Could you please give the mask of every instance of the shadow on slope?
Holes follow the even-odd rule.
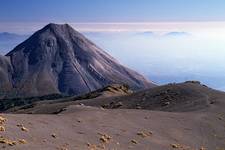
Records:
[[[101,89],[83,96],[77,97],[62,98],[57,100],[43,101],[34,103],[21,107],[15,107],[12,109],[7,110],[7,112],[22,113],[29,113],[52,114],[59,113],[66,110],[71,105],[84,105],[88,106],[101,107],[107,109],[141,109],[162,111],[177,112],[181,112],[200,111],[207,110],[216,106],[220,105],[224,105],[225,93],[218,91],[212,89],[195,81],[188,81],[188,82],[177,84],[170,84],[153,88],[148,90],[137,92],[132,94],[129,92],[120,91],[120,94],[108,94],[108,96],[104,96],[103,92],[104,93],[108,91],[115,90],[114,88],[108,88]],[[122,88],[117,88],[117,92],[120,89]]]
[[[34,109],[40,105],[41,107],[42,105],[41,104],[47,105],[47,104],[51,107],[52,105],[57,104],[59,103],[61,107],[65,107],[64,106],[60,104],[65,104],[67,106],[71,104],[68,102],[71,102],[88,99],[103,98],[112,97],[116,96],[127,95],[133,93],[133,91],[131,91],[127,85],[125,85],[113,84],[89,93],[83,95],[77,96],[69,96],[57,94],[48,95],[39,97],[18,98],[8,99],[4,99],[0,100],[0,109],[3,113],[4,111],[8,112],[21,110]],[[43,108],[47,107],[49,106],[45,106]]]

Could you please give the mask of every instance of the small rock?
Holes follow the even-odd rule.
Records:
[[[91,150],[97,150],[97,145],[93,144],[87,143],[88,148]]]
[[[86,143],[88,147],[92,145],[88,142]]]
[[[222,117],[218,117],[219,120],[223,120],[223,118]]]
[[[106,134],[97,133],[101,135],[100,140],[101,142],[106,143],[110,143],[108,142],[112,139],[111,136],[110,136]]]
[[[27,141],[24,139],[20,139],[19,142],[21,144],[27,144]]]
[[[172,148],[175,148],[173,149],[178,148],[181,146],[178,144],[171,144]]]
[[[141,106],[137,106],[136,109],[142,109],[142,107]]]
[[[198,150],[206,150],[206,148],[202,147]]]
[[[140,131],[142,132],[138,132],[137,135],[141,136],[143,138],[147,137],[152,135],[152,132],[148,132]]]
[[[151,118],[149,117],[146,116],[146,117],[143,118],[146,119],[146,120]]]
[[[16,145],[16,141],[12,141],[8,143],[9,146],[13,146]]]
[[[101,138],[100,136],[100,141],[104,143],[108,143],[108,141],[103,135]]]
[[[124,105],[123,104],[122,102],[118,102],[115,104],[113,104],[112,108],[118,108]]]
[[[110,106],[110,104],[104,104],[100,106],[103,108],[109,108]]]
[[[23,126],[22,128],[21,126],[21,130],[26,132],[30,131],[28,129]]]
[[[57,137],[55,133],[54,132],[51,136],[54,138],[56,138]]]
[[[217,101],[214,100],[210,101],[210,104],[215,104],[215,102]]]
[[[4,126],[0,126],[0,131],[4,131],[3,132],[5,131],[5,127]]]
[[[23,127],[23,124],[18,124],[15,126],[19,127]]]
[[[133,139],[130,141],[134,144],[138,144],[138,142],[134,139]]]
[[[6,118],[5,118],[1,116],[0,117],[0,124],[2,124],[6,122]]]
[[[170,105],[170,102],[165,102],[161,105],[163,106],[167,106]]]
[[[1,137],[0,139],[0,143],[7,144],[11,146],[12,146],[16,145],[16,141],[12,141],[12,140]]]
[[[81,134],[86,134],[83,132],[79,131],[76,133]]]
[[[80,106],[86,106],[82,103],[79,103]]]

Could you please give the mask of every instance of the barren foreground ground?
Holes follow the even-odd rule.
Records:
[[[58,149],[63,150],[73,150],[104,149],[111,150],[115,149],[122,150],[130,149],[151,150],[170,150],[174,149],[187,150],[224,150],[225,146],[225,118],[224,114],[205,112],[192,112],[180,113],[164,112],[144,110],[122,110],[118,109],[114,110],[107,110],[85,106],[71,106],[64,112],[57,115],[45,115],[23,114],[2,114],[3,117],[7,119],[3,126],[5,127],[5,131],[1,131],[1,135],[6,139],[16,141],[16,144],[12,146],[2,143],[1,145],[1,149],[31,150],[54,150]],[[22,138],[26,141],[21,141]]]
[[[188,83],[168,85],[154,88],[153,89],[119,97],[103,97],[78,101],[73,98],[50,101],[35,102],[23,107],[23,106],[10,109],[5,112],[16,113],[10,114],[2,113],[0,119],[0,133],[2,137],[0,139],[0,149],[14,150],[99,150],[103,149],[108,150],[125,150],[129,149],[138,150],[225,150],[225,93],[213,90],[201,84],[188,82]],[[113,90],[107,89],[107,93]],[[114,108],[112,109],[103,109],[105,108]]]

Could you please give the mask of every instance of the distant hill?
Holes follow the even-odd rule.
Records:
[[[163,37],[169,37],[173,38],[180,37],[189,37],[192,35],[190,33],[184,32],[171,32],[164,34]]]
[[[46,95],[37,97],[18,98],[14,98],[4,99],[0,100],[0,112],[8,111],[9,112],[14,111],[14,112],[21,109],[25,109],[34,108],[34,106],[40,103],[46,103],[44,104],[50,103],[55,104],[53,103],[58,103],[62,102],[62,103],[66,102],[66,106],[68,106],[68,104],[67,102],[71,103],[74,99],[79,100],[95,99],[100,98],[117,97],[115,96],[129,95],[133,93],[133,91],[129,89],[129,87],[125,85],[113,84],[114,85],[109,85],[105,87],[89,93],[78,96],[68,96],[57,94]],[[49,111],[59,111],[57,106],[53,109]],[[61,104],[59,107],[60,109],[64,107]],[[52,106],[51,104],[50,107]]]
[[[161,111],[176,112],[208,111],[214,109],[215,106],[225,105],[224,100],[225,96],[224,92],[217,91],[207,87],[208,86],[203,85],[196,81],[188,81],[188,82],[176,84],[170,84],[162,86],[155,87],[151,89],[141,91],[132,93],[126,87],[122,86],[109,86],[105,88],[80,96],[76,97],[71,97],[49,98],[37,100],[27,101],[25,102],[30,102],[22,105],[23,99],[17,101],[20,107],[17,107],[7,110],[7,112],[24,113],[45,113],[49,114],[59,112],[63,110],[72,105],[81,105],[98,107],[102,107],[108,109],[140,109]],[[0,103],[1,108],[12,108],[8,106],[13,102],[17,102],[15,100],[13,101],[4,101]],[[16,106],[15,104],[12,105]]]
[[[155,33],[150,31],[145,31],[147,32],[142,32],[135,34],[137,35],[148,36],[152,37],[150,36],[155,36]]]

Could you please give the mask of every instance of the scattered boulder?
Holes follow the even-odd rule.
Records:
[[[96,150],[103,149],[101,150],[106,149],[106,148],[104,144],[99,144],[99,145],[87,143],[88,149],[91,150]]]
[[[164,102],[163,101],[162,106],[166,106],[170,105],[170,102]]]
[[[0,117],[0,124],[2,124],[6,122],[6,118],[5,118],[1,116]]]
[[[2,137],[0,139],[0,143],[10,145],[8,146],[12,146],[16,145],[16,141],[13,141],[9,139]]]
[[[177,149],[181,146],[178,144],[171,144],[171,147],[175,149]]]
[[[138,144],[138,142],[134,139],[133,139],[130,141],[134,144]]]
[[[206,150],[206,148],[202,147],[201,146],[200,150]]]
[[[0,126],[0,131],[5,131],[5,127],[4,126]]]
[[[19,143],[22,144],[27,144],[27,141],[24,139],[19,139]]]
[[[19,127],[23,127],[23,124],[18,124],[15,126]]]
[[[56,138],[57,137],[55,133],[54,132],[51,136],[54,138]]]
[[[28,132],[29,130],[23,126],[21,128],[22,131]]]
[[[100,140],[102,143],[109,143],[109,142],[112,138],[112,137],[106,134],[99,133],[97,133],[101,135]]]
[[[152,132],[140,131],[141,132],[137,132],[137,135],[142,137],[143,138],[147,137],[152,135]]]

